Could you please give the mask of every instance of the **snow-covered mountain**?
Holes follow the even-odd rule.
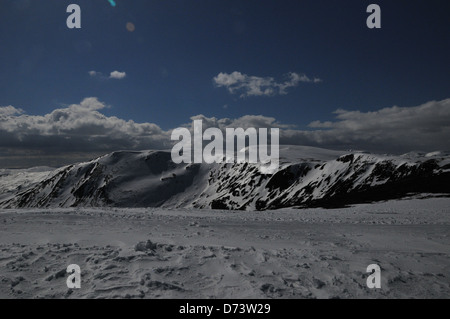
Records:
[[[377,155],[360,152],[350,152],[334,151],[310,147],[282,146],[280,150],[280,168],[271,174],[265,174],[260,164],[173,164],[169,151],[144,151],[140,152],[124,151],[115,152],[85,163],[75,164],[50,171],[43,169],[21,171],[11,170],[0,170],[0,208],[42,207],[75,207],[79,206],[98,207],[112,206],[119,207],[211,208],[216,209],[255,210],[274,209],[284,207],[335,207],[349,204],[405,197],[413,193],[429,193],[450,194],[450,154],[436,152],[427,154],[411,153],[400,156]]]

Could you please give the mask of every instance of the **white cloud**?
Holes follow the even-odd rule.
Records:
[[[126,72],[124,72],[114,71],[110,73],[109,77],[105,76],[102,72],[95,71],[93,70],[88,72],[89,76],[94,78],[103,79],[101,80],[113,79],[118,80],[123,79],[127,76]]]
[[[101,75],[101,73],[94,71],[89,71],[88,74],[92,77],[96,77],[97,75]]]
[[[124,72],[114,71],[110,73],[110,79],[122,79],[126,77],[126,73]]]
[[[7,106],[5,107],[0,107],[0,116],[9,116],[16,115],[24,113],[25,112],[21,109],[20,108],[18,109],[12,106]]]
[[[287,94],[287,89],[296,86],[301,82],[310,83],[318,83],[323,80],[316,78],[312,79],[302,73],[302,75],[292,72],[288,73],[286,81],[280,83],[275,81],[274,77],[265,77],[249,76],[236,71],[230,74],[226,73],[219,73],[213,80],[217,87],[224,87],[232,94],[240,93],[240,97],[259,96],[266,96],[283,95]]]
[[[293,143],[313,145],[328,147],[344,147],[396,153],[417,150],[429,151],[434,150],[450,150],[450,99],[439,101],[432,101],[415,107],[402,107],[394,106],[371,112],[351,111],[339,109],[335,111],[336,120],[327,122],[315,121],[309,124],[310,131],[289,130],[283,131],[284,143]]]
[[[280,144],[306,145],[337,149],[363,149],[371,151],[387,153],[400,153],[416,150],[423,151],[450,150],[450,99],[440,101],[432,101],[415,107],[390,107],[371,112],[351,111],[339,109],[334,112],[335,120],[326,122],[318,121],[311,122],[308,130],[298,130],[294,126],[283,123],[274,118],[261,115],[247,115],[237,118],[218,118],[199,115],[191,117],[190,122],[180,126],[191,128],[192,120],[203,119],[203,128],[216,127],[221,129],[241,127],[245,129],[250,127],[261,128],[280,128]],[[56,154],[67,161],[69,154],[74,152],[87,153],[105,153],[122,149],[170,149],[174,143],[170,140],[171,130],[162,130],[157,124],[128,121],[113,116],[109,117],[100,112],[109,106],[95,98],[86,98],[78,104],[73,104],[67,107],[56,109],[45,115],[27,115],[23,110],[10,106],[0,107],[0,153],[4,156],[17,156],[24,153]]]
[[[86,98],[81,103],[71,105],[65,108],[56,109],[50,113],[42,116],[21,114],[9,108],[0,119],[0,147],[11,147],[19,149],[38,149],[44,152],[51,152],[56,151],[61,153],[72,151],[90,152],[94,151],[107,152],[119,149],[135,149],[168,148],[170,144],[170,139],[167,132],[162,130],[158,125],[150,123],[136,123],[132,120],[127,121],[114,117],[108,117],[98,111],[109,107],[95,98]]]
[[[215,127],[225,131],[226,128],[242,128],[246,129],[251,127],[258,128],[282,128],[286,129],[291,128],[294,126],[280,123],[276,119],[272,117],[268,117],[260,115],[247,115],[240,117],[236,119],[224,118],[220,119],[213,117],[209,118],[201,114],[200,115],[192,116],[191,119],[192,122],[184,125],[186,127],[191,126],[194,120],[202,120],[203,125],[203,129]]]
[[[338,149],[358,149],[386,153],[400,153],[412,151],[430,151],[439,150],[450,151],[450,99],[440,101],[432,101],[418,106],[408,107],[402,107],[394,106],[371,112],[349,111],[339,109],[334,112],[335,116],[335,121],[314,121],[309,124],[309,130],[300,130],[291,125],[281,123],[273,117],[248,115],[235,119],[224,118],[218,119],[213,117],[209,118],[202,115],[193,116],[191,120],[202,119],[204,128],[217,127],[223,130],[228,127],[280,128],[280,144],[306,145]]]

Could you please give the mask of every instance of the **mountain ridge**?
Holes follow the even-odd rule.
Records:
[[[271,174],[267,174],[260,164],[243,163],[221,164],[174,164],[169,151],[118,151],[102,156],[91,161],[67,166],[51,171],[45,176],[40,172],[35,182],[32,177],[24,180],[24,185],[17,182],[0,196],[0,208],[98,207],[150,207],[240,210],[261,210],[291,207],[339,207],[352,204],[400,198],[420,193],[450,194],[450,154],[439,152],[425,154],[409,153],[402,156],[380,155],[361,152],[342,152],[310,147],[280,146],[280,168]]]

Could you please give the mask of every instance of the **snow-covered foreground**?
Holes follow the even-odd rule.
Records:
[[[432,198],[401,200],[332,210],[316,209],[251,212],[144,209],[82,209],[6,210],[0,211],[0,298],[110,298],[114,297],[151,298],[393,298],[413,297],[450,298],[450,198]],[[66,287],[66,267],[71,264],[78,264],[81,268],[82,289],[71,290]],[[382,289],[368,289],[366,267],[371,264],[378,264],[381,268]]]

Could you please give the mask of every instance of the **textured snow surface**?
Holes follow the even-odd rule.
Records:
[[[357,205],[339,209],[294,209],[270,210],[259,212],[179,209],[109,208],[26,209],[0,210],[0,298],[259,298],[450,298],[450,199],[446,198],[409,199]],[[67,288],[65,270],[69,264],[78,264],[81,268],[82,289],[72,290]],[[377,264],[381,267],[382,289],[371,290],[366,287],[366,267],[371,264]]]

